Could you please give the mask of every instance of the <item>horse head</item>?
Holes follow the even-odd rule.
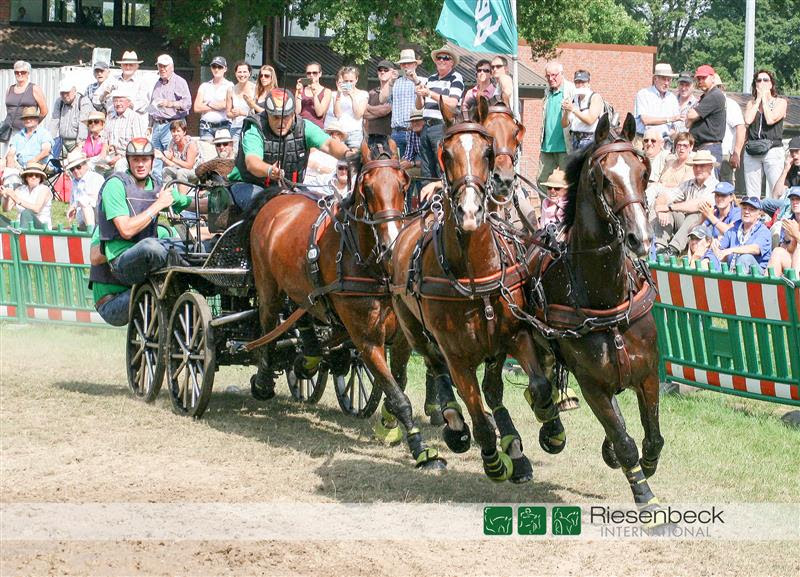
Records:
[[[410,183],[410,176],[401,168],[398,158],[397,146],[393,140],[388,138],[384,141],[368,146],[366,138],[361,145],[362,164],[354,194],[354,202],[356,213],[363,212],[366,216],[365,221],[375,229],[379,253],[385,256],[390,252],[400,229],[399,221],[403,218],[406,192]]]
[[[595,132],[595,143],[590,150],[588,174],[589,183],[596,193],[594,196],[598,215],[614,227],[628,249],[638,257],[643,257],[648,253],[651,241],[647,220],[645,191],[648,184],[650,164],[646,156],[633,147],[632,141],[635,135],[635,120],[629,112],[619,135],[612,134],[607,114],[602,115]]]
[[[445,176],[445,191],[455,214],[456,223],[463,231],[472,232],[482,225],[485,217],[485,206],[491,187],[490,177],[494,166],[495,155],[493,145],[493,138],[481,124],[473,122],[456,122],[454,111],[440,101],[440,107],[446,127],[438,150],[439,164]]]
[[[502,202],[511,198],[516,180],[515,163],[519,148],[522,144],[525,133],[525,127],[514,118],[513,111],[504,104],[489,105],[488,101],[483,95],[479,95],[476,106],[472,110],[472,121],[482,124],[494,139],[493,145],[495,157],[494,169],[492,175],[493,191],[495,198]]]

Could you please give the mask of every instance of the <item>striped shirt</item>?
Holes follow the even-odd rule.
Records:
[[[455,71],[451,71],[446,77],[440,78],[437,73],[428,77],[426,85],[430,90],[443,96],[447,96],[453,98],[459,103],[464,89],[464,84],[462,75]],[[425,98],[423,116],[426,119],[437,119],[442,120],[442,115],[439,109],[438,101],[429,96]]]
[[[114,146],[118,154],[124,154],[125,148],[130,140],[136,137],[146,137],[147,123],[146,118],[134,112],[132,109],[128,108],[120,117],[114,111],[106,123],[105,132],[105,138],[110,146]]]
[[[420,139],[419,134],[413,131],[409,131],[405,151],[402,159],[412,162],[416,162],[420,152]]]
[[[390,97],[390,101],[392,105],[392,109],[391,124],[392,128],[409,128],[410,125],[409,118],[412,111],[415,107],[415,102],[416,96],[414,83],[410,80],[404,77],[398,77],[394,83]]]

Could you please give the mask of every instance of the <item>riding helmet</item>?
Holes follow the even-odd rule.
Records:
[[[138,138],[134,138],[127,144],[125,152],[126,156],[154,156],[154,149],[150,141],[147,138],[139,137]]]
[[[294,99],[288,90],[277,88],[270,91],[266,99],[265,110],[268,115],[273,116],[287,116],[295,113],[295,104]]]

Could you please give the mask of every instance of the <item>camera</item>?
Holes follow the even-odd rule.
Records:
[[[305,87],[309,86],[311,83],[311,79],[307,78],[301,78],[300,81],[301,85]]]

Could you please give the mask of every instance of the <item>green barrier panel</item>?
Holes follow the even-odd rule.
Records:
[[[662,259],[649,264],[659,290],[659,299],[652,311],[657,325],[660,356],[659,372],[663,382],[675,382],[752,398],[792,405],[800,405],[800,299],[795,271],[788,271],[786,277],[777,277],[772,272],[767,276],[741,269],[732,272],[724,264],[721,272],[701,271],[689,266],[689,261],[672,259],[668,262]]]

